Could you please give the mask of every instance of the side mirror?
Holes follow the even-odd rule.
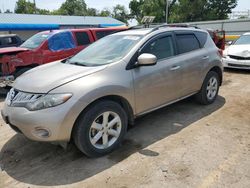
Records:
[[[146,53],[144,53],[139,56],[137,61],[138,61],[137,65],[140,66],[151,66],[156,64],[157,62],[157,57],[155,55]]]

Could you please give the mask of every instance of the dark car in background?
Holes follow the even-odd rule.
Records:
[[[16,47],[20,46],[23,42],[19,36],[15,34],[3,34],[5,35],[0,35],[0,48],[11,47]]]

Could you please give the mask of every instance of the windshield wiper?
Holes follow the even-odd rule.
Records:
[[[76,62],[70,62],[67,64],[70,64],[80,66],[87,66],[87,65],[82,63]]]

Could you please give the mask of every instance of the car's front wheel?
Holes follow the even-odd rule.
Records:
[[[112,101],[101,101],[94,104],[87,109],[87,111],[82,114],[77,121],[75,125],[73,136],[76,146],[85,154],[90,157],[99,157],[111,152],[119,146],[127,130],[127,116],[124,110],[119,104]]]
[[[207,104],[212,104],[216,99],[218,95],[220,82],[219,77],[219,76],[216,72],[212,71],[210,71],[207,75],[203,83],[202,87],[200,91],[196,96],[197,101],[202,104],[209,105]]]

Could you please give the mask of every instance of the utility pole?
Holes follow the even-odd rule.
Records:
[[[34,7],[35,9],[35,14],[36,12],[36,0],[33,0]]]
[[[166,0],[166,23],[168,23],[168,19],[169,5],[169,0]]]

